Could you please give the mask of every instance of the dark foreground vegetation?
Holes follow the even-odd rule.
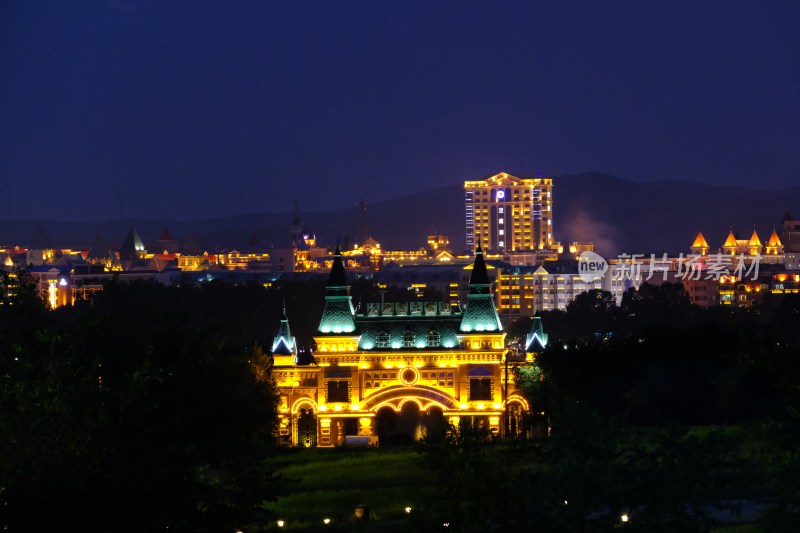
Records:
[[[605,292],[591,292],[578,298],[565,313],[548,313],[542,317],[551,342],[535,363],[520,370],[518,379],[533,408],[529,426],[550,437],[530,440],[493,440],[468,425],[428,437],[422,446],[395,451],[277,450],[271,436],[276,420],[277,398],[265,352],[285,301],[295,334],[308,346],[321,310],[322,288],[319,284],[290,284],[268,290],[258,285],[235,287],[214,283],[200,287],[110,283],[95,300],[52,312],[23,284],[16,285],[0,306],[0,526],[10,531],[255,531],[274,528],[279,517],[308,530],[320,529],[323,513],[335,519],[326,529],[383,531],[438,530],[448,524],[449,531],[605,531],[619,527],[643,531],[702,531],[717,528],[721,516],[766,505],[756,531],[800,531],[800,297],[766,297],[754,309],[702,309],[692,306],[679,286],[645,287],[616,306]],[[360,503],[371,505],[374,521],[360,525],[352,520],[353,506]],[[512,326],[509,336],[523,336],[530,324],[524,320]]]
[[[280,483],[265,460],[274,452],[271,435],[276,419],[277,397],[270,378],[270,362],[245,320],[236,333],[223,330],[214,318],[230,311],[238,303],[224,295],[235,296],[246,309],[248,290],[232,291],[225,287],[167,288],[154,284],[111,284],[92,302],[52,312],[45,311],[39,298],[24,286],[15,288],[16,295],[0,309],[0,529],[15,531],[226,531],[267,520],[265,501],[275,498]]]

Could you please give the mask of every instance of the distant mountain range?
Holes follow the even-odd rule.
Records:
[[[711,185],[675,180],[645,183],[630,182],[601,172],[554,177],[554,234],[563,244],[575,241],[594,241],[601,253],[609,255],[625,252],[686,252],[698,231],[702,231],[713,249],[720,247],[731,228],[742,237],[749,237],[755,227],[764,243],[788,210],[800,216],[800,186],[774,191]],[[265,246],[288,246],[292,213],[255,214],[187,221],[164,219],[123,219],[92,223],[8,220],[0,222],[0,244],[33,247],[37,227],[42,226],[55,247],[87,248],[99,235],[111,246],[121,245],[130,226],[134,224],[145,243],[155,242],[166,227],[179,242],[191,236],[211,250],[244,248],[253,235]],[[435,232],[448,235],[454,250],[461,251],[465,245],[463,185],[459,182],[449,186],[367,206],[367,231],[387,249],[417,249],[425,244],[426,236]],[[355,240],[359,216],[354,197],[353,207],[329,212],[301,213],[302,221],[314,230],[321,245]]]

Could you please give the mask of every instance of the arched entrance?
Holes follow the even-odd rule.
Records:
[[[300,447],[315,447],[317,444],[317,419],[312,408],[302,408],[298,411],[297,420],[297,442]]]
[[[507,414],[508,412],[507,427],[508,435],[512,437],[520,437],[529,438],[536,434],[537,423],[541,416],[532,414],[530,411],[528,402],[521,396],[514,394],[508,400]]]
[[[375,430],[379,438],[379,444],[382,446],[390,444],[390,437],[395,431],[397,419],[397,414],[392,407],[384,406],[377,411],[376,414]]]
[[[446,432],[448,425],[445,419],[443,411],[439,406],[431,406],[422,418],[422,425],[424,429],[425,437],[432,437],[442,435]]]
[[[406,401],[400,408],[399,414],[392,406],[385,406],[379,409],[376,414],[376,431],[379,437],[380,445],[406,445],[415,443],[422,437],[423,431],[421,423],[422,419],[419,406],[415,401]]]
[[[397,421],[395,436],[395,444],[411,444],[420,440],[422,436],[420,408],[418,404],[413,401],[407,401],[402,406]]]

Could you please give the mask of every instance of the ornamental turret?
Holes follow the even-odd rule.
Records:
[[[765,247],[765,254],[770,255],[782,255],[784,252],[784,248],[775,229],[774,229],[770,238]]]
[[[707,242],[702,233],[703,232],[698,232],[697,236],[692,245],[691,246],[691,253],[699,255],[704,256],[708,255],[709,246]]]
[[[530,332],[526,335],[525,352],[528,354],[538,353],[544,350],[548,341],[548,335],[543,330],[542,322],[540,317],[533,317]]]
[[[291,357],[294,363],[296,360],[296,342],[290,331],[285,305],[284,306],[280,328],[274,338],[271,350],[273,357],[278,356]]]
[[[476,251],[475,260],[469,282],[469,289],[466,305],[460,327],[460,332],[500,332],[502,328],[491,293],[491,281],[488,275],[482,249],[479,245]]]
[[[352,333],[356,330],[354,320],[355,310],[352,303],[352,299],[339,247],[337,245],[330,274],[325,289],[325,305],[318,329],[318,333],[327,334]]]

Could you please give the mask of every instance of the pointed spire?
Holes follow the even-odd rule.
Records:
[[[326,286],[325,307],[318,329],[320,333],[330,334],[351,333],[355,331],[354,310],[344,267],[339,248],[337,245],[331,270]]]
[[[709,246],[702,233],[703,232],[698,232],[697,236],[694,241],[690,248],[693,254],[698,254],[702,256],[706,256],[709,250]]]
[[[471,285],[490,285],[491,283],[488,274],[481,246],[479,244],[476,250],[475,259],[469,283]]]
[[[784,248],[781,242],[775,229],[774,228],[772,233],[766,245],[764,250],[767,255],[779,255],[784,253]]]
[[[291,333],[286,312],[285,301],[284,302],[283,312],[280,329],[275,336],[272,346],[271,353],[274,355],[293,355],[296,350],[296,343],[294,338]]]
[[[697,236],[692,245],[691,248],[709,248],[709,246],[707,242],[702,233],[703,232],[698,232]]]
[[[751,247],[756,246],[760,247],[762,244],[759,238],[755,229],[755,227],[752,234],[752,235],[747,245]]]
[[[94,242],[90,248],[87,257],[90,260],[108,260],[113,258],[113,254],[110,252],[110,248],[108,247],[102,237],[98,234]]]
[[[334,258],[330,274],[327,283],[327,287],[344,287],[348,285],[340,250],[338,244],[334,253]]]
[[[121,260],[132,260],[139,259],[146,251],[143,242],[134,226],[131,227],[119,251]]]
[[[782,242],[781,242],[775,229],[774,228],[771,236],[767,244],[767,246],[772,247],[777,247],[782,246]]]
[[[530,332],[526,335],[525,351],[528,353],[542,351],[546,346],[549,338],[548,334],[544,333],[542,322],[540,317],[533,317]]]
[[[735,248],[737,245],[736,238],[732,229],[731,229],[728,236],[723,245],[724,248]]]
[[[491,284],[480,244],[477,249],[469,284],[469,289],[466,306],[459,330],[463,332],[478,331],[501,332],[502,328],[490,290]]]
[[[35,230],[35,232],[32,243],[31,248],[37,250],[49,250],[53,248],[51,241],[45,229],[42,225],[38,225]]]

